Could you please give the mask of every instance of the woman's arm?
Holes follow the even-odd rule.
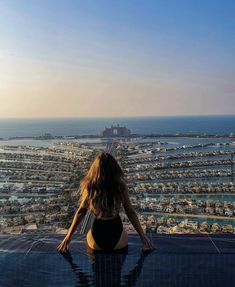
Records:
[[[128,188],[126,184],[125,183],[125,187],[122,193],[122,200],[123,206],[128,217],[134,228],[135,228],[139,235],[142,242],[147,249],[151,249],[151,250],[155,249],[154,245],[151,243],[145,234],[142,228],[137,215],[132,205],[131,204],[128,193]]]
[[[74,217],[67,233],[66,237],[72,237],[73,234],[77,227],[83,219],[85,217],[87,210],[87,208],[82,202],[78,209],[74,216]]]
[[[62,241],[57,247],[56,249],[61,252],[68,251],[68,247],[72,236],[77,227],[83,219],[87,211],[86,200],[82,201],[76,213],[75,214],[71,224],[67,233],[65,237]]]

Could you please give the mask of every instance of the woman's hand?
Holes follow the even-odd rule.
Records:
[[[151,251],[156,249],[156,248],[151,242],[148,238],[149,237],[145,236],[141,239],[143,245],[142,246],[142,250],[145,251]]]
[[[67,252],[68,252],[68,250],[71,239],[70,237],[66,236],[57,247],[56,249],[57,251],[62,253]]]

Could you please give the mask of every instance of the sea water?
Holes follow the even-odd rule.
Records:
[[[42,119],[34,118],[4,118],[0,119],[0,137],[29,136],[38,136],[46,133],[50,133],[55,136],[89,135],[95,135],[100,133],[103,128],[118,124],[122,127],[124,125],[131,130],[131,133],[144,134],[165,134],[188,133],[192,133],[225,134],[235,133],[235,115],[228,115],[224,116],[187,116],[143,117],[120,117],[80,118],[46,118]]]

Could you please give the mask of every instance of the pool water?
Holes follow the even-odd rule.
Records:
[[[220,234],[210,235],[190,235],[148,234],[156,247],[155,251],[148,253],[142,252],[139,238],[137,234],[130,234],[128,250],[118,254],[92,254],[87,248],[84,235],[74,235],[70,247],[70,252],[64,256],[56,251],[56,247],[64,236],[51,234],[39,235],[22,234],[15,236],[0,236],[0,286],[99,286],[152,286],[178,286],[182,287],[195,286],[235,286],[235,234],[227,235]]]

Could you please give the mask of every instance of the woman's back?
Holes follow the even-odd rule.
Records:
[[[104,209],[99,209],[99,207],[96,208],[95,206],[91,204],[91,203],[88,198],[86,203],[87,209],[91,211],[97,218],[112,218],[119,215],[121,207],[121,200],[117,199],[114,204],[114,207],[112,208],[108,207],[108,206]]]

